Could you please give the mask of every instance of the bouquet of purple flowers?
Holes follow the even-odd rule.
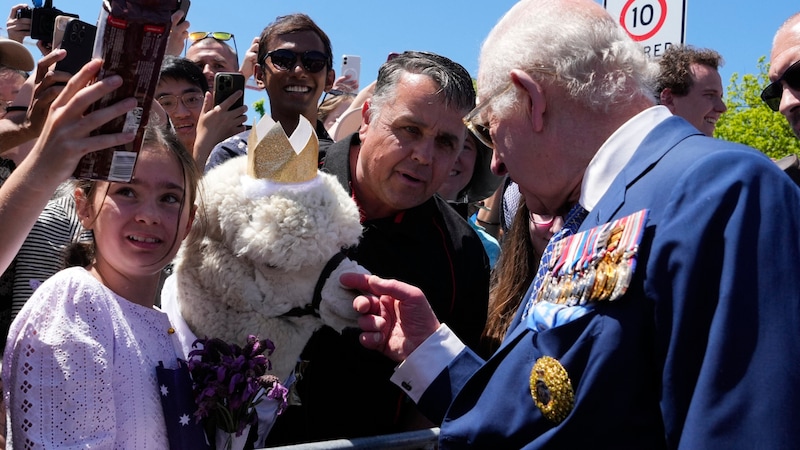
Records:
[[[279,382],[278,377],[265,373],[272,368],[268,357],[274,350],[274,344],[268,339],[259,340],[257,336],[249,335],[243,348],[219,339],[197,339],[193,344],[193,349],[189,354],[188,365],[194,384],[193,392],[198,408],[196,414],[197,420],[206,419],[212,421],[214,426],[223,431],[240,435],[248,425],[254,425],[257,421],[255,406],[265,398],[281,401],[278,411],[278,415],[286,408],[288,390]]]

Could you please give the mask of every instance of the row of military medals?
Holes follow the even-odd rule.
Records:
[[[635,267],[636,258],[648,213],[647,209],[565,238],[555,243],[547,272],[537,295],[536,302],[543,301],[569,306],[584,305],[591,302],[614,301],[625,293],[630,283]]]

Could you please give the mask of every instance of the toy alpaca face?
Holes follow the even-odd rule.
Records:
[[[230,251],[238,257],[249,260],[253,265],[289,272],[326,262],[342,248],[356,244],[361,233],[358,209],[333,176],[321,173],[313,180],[299,184],[277,183],[249,178],[244,172],[245,163],[244,158],[238,158],[217,168],[206,175],[206,190],[205,205],[201,213],[207,221],[207,232],[213,238],[218,237]]]
[[[356,293],[342,288],[337,279],[344,272],[367,272],[361,266],[346,258],[338,263],[331,273],[324,275],[324,268],[343,248],[357,244],[362,231],[357,206],[333,175],[322,173],[303,183],[278,183],[252,178],[246,174],[247,158],[241,157],[224,163],[206,174],[195,226],[183,244],[175,263],[176,299],[181,315],[195,335],[217,337],[230,342],[239,342],[251,333],[267,337],[275,343],[276,349],[271,358],[275,374],[282,378],[288,376],[308,339],[315,330],[326,324],[337,330],[357,326],[358,315],[351,306]],[[321,280],[321,292],[315,292]]]

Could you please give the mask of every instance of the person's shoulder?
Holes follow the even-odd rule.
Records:
[[[68,267],[57,272],[51,277],[42,284],[44,285],[53,284],[82,286],[89,285],[93,285],[99,282],[85,268],[77,266]]]
[[[82,315],[82,313],[93,314],[102,308],[96,301],[98,292],[102,289],[102,284],[83,267],[70,267],[57,272],[36,287],[31,296],[24,306],[20,316],[28,309],[41,313],[58,310],[63,311],[69,311]]]
[[[778,166],[765,154],[754,148],[741,144],[703,136],[697,136],[689,143],[688,147],[693,156],[693,165],[696,170],[713,170],[721,175],[728,173],[736,173],[737,177],[743,174],[749,174],[747,178],[760,174],[776,174],[782,172]]]
[[[227,148],[239,150],[246,154],[246,148],[248,140],[250,134],[250,130],[246,130],[244,131],[229,137],[217,144],[214,148],[214,150],[222,148]]]
[[[205,168],[206,172],[212,168],[221,164],[229,159],[247,154],[247,141],[250,133],[249,129],[224,140],[216,145],[212,150],[207,161]]]

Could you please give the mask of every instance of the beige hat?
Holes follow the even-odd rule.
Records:
[[[31,54],[25,46],[13,40],[5,38],[0,38],[0,65],[6,66],[14,69],[26,71],[32,71],[34,68],[34,60]]]

